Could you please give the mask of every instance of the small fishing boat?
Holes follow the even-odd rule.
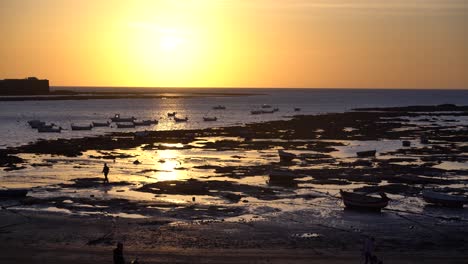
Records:
[[[376,150],[371,150],[367,151],[364,151],[356,152],[357,156],[360,157],[372,157],[376,155]]]
[[[26,196],[29,190],[30,189],[23,189],[20,188],[16,189],[0,189],[0,198],[21,198]]]
[[[278,150],[278,152],[280,159],[281,162],[291,162],[294,158],[298,157],[295,154],[287,152],[283,150]]]
[[[203,120],[206,122],[217,121],[217,117],[203,117]]]
[[[170,112],[166,114],[168,115],[166,116],[171,117],[175,117],[176,116],[176,112]]]
[[[144,120],[140,121],[133,121],[133,124],[136,126],[147,126],[155,124],[158,124],[158,120]]]
[[[261,107],[265,109],[266,108],[271,108],[271,105],[265,104],[264,103]]]
[[[411,142],[407,140],[403,140],[405,141],[402,141],[402,146],[406,147],[410,147],[411,146]]]
[[[27,123],[29,124],[31,128],[36,129],[40,127],[45,125],[45,122],[38,120],[29,120]]]
[[[297,112],[301,111],[301,108],[294,108],[294,111]]]
[[[428,203],[445,206],[447,207],[462,208],[464,204],[468,204],[468,199],[467,197],[448,194],[433,191],[427,190],[423,190],[422,192],[422,196],[424,200]]]
[[[51,126],[42,126],[37,128],[39,133],[61,133],[62,128],[61,127]]]
[[[108,122],[94,122],[93,120],[92,125],[94,127],[108,127],[110,126],[110,122],[106,121]]]
[[[132,116],[133,117],[121,117],[120,114],[114,114],[116,115],[112,118],[110,118],[112,122],[117,122],[115,123],[119,122],[123,123],[124,122],[133,122],[136,118]]]
[[[380,197],[376,197],[370,196],[366,194],[351,192],[340,190],[341,197],[346,208],[362,210],[379,211],[387,206],[390,199],[386,195],[385,193],[380,193]]]
[[[132,122],[133,123],[127,122],[125,123],[119,123],[115,124],[117,125],[117,128],[135,128],[135,124]]]
[[[179,118],[174,116],[175,123],[176,122],[187,122],[188,121],[188,117],[183,118]]]
[[[212,107],[212,109],[217,110],[224,110],[227,108],[225,106],[219,105],[217,106]]]
[[[71,124],[71,128],[74,132],[75,131],[92,130],[93,126],[92,124],[86,125],[79,125]]]
[[[251,111],[251,114],[254,115],[258,115],[263,113],[263,111],[261,110],[255,110]]]

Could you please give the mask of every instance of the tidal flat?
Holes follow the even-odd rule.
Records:
[[[421,197],[421,190],[435,188],[439,191],[466,196],[468,192],[468,107],[449,105],[434,106],[360,109],[343,113],[292,116],[287,120],[263,122],[237,126],[194,130],[148,131],[144,133],[122,132],[84,138],[45,140],[0,150],[0,159],[2,186],[30,188],[28,196],[21,200],[3,200],[0,221],[1,261],[21,260],[20,251],[32,252],[34,262],[61,263],[82,263],[93,259],[110,262],[112,248],[118,240],[124,243],[128,257],[139,257],[145,263],[304,263],[346,263],[359,261],[363,238],[370,236],[376,237],[377,253],[387,263],[420,263],[422,258],[427,263],[464,263],[467,251],[468,213],[466,208],[457,209],[428,205]],[[385,192],[392,200],[379,214],[345,210],[339,195],[339,189],[369,192]],[[272,181],[269,175],[274,170],[287,170],[296,176],[285,181]],[[277,150],[286,150],[296,157],[290,162],[280,162]],[[103,184],[102,167],[105,162],[110,167],[109,184]],[[375,149],[376,156],[358,157],[355,153]],[[403,146],[403,141],[410,142],[409,146]]]

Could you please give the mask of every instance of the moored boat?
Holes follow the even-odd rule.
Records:
[[[278,152],[280,159],[281,162],[290,162],[295,158],[298,156],[292,153],[288,152],[287,152],[283,150],[278,150]]]
[[[29,190],[30,189],[23,189],[20,188],[16,189],[0,189],[0,198],[21,198],[26,196]]]
[[[175,122],[187,122],[188,121],[188,117],[182,118],[174,117]]]
[[[155,124],[158,124],[158,120],[143,120],[139,121],[133,121],[133,124],[136,126],[147,126]]]
[[[90,130],[94,127],[93,126],[92,124],[84,125],[79,125],[71,124],[71,128],[73,131],[77,131]]]
[[[364,194],[340,190],[341,197],[346,208],[362,210],[379,211],[387,206],[390,199],[386,195],[385,193],[380,193],[380,197],[375,197]]]
[[[219,105],[217,106],[212,107],[212,109],[217,110],[224,110],[227,108],[225,106]]]
[[[112,122],[117,122],[115,123],[119,122],[123,123],[124,122],[133,122],[136,118],[132,116],[133,117],[121,117],[120,114],[114,114],[116,115],[112,118],[110,118]]]
[[[135,124],[132,122],[133,123],[127,122],[125,123],[119,123],[115,124],[117,125],[117,128],[135,128]]]
[[[108,122],[94,122],[93,120],[92,125],[94,127],[106,127],[110,126],[110,122],[106,121]]]
[[[207,122],[213,121],[217,121],[217,117],[203,117],[203,120]]]
[[[357,156],[360,157],[372,157],[376,155],[376,150],[371,150],[367,151],[362,151],[356,152]]]
[[[468,199],[467,197],[454,195],[443,193],[427,190],[423,190],[422,192],[422,196],[424,200],[428,203],[449,207],[462,208],[464,204],[468,204]]]
[[[53,126],[40,126],[42,127],[38,127],[37,129],[39,133],[61,133],[62,128],[61,127]]]
[[[45,125],[45,122],[38,120],[29,120],[27,123],[29,124],[31,128],[36,129]]]

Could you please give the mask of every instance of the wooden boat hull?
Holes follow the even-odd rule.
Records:
[[[342,191],[340,190],[341,197],[346,208],[357,210],[374,211],[378,212],[382,210],[381,209],[385,208],[388,204],[389,199],[385,196],[380,198],[367,196],[365,195],[354,193]]]
[[[92,126],[73,126],[70,128],[74,131],[81,131],[92,130]]]
[[[117,123],[117,128],[135,128],[135,126],[132,122],[132,124],[123,124]]]
[[[106,123],[94,122],[92,122],[92,123],[93,127],[107,127],[111,124],[107,122]]]
[[[39,133],[61,133],[61,128],[55,128],[43,127],[39,127],[38,130]]]
[[[428,203],[442,206],[446,207],[457,208],[463,208],[464,204],[468,204],[468,199],[460,197],[450,196],[452,195],[443,194],[432,192],[424,192],[423,190],[422,196],[424,200]]]

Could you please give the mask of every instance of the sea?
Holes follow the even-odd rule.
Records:
[[[0,101],[0,148],[22,145],[42,139],[67,138],[76,138],[123,131],[193,129],[242,125],[249,123],[288,119],[295,115],[302,114],[306,115],[349,111],[356,108],[447,104],[468,105],[468,90],[317,89],[157,89],[123,88],[53,87],[57,90],[71,90],[83,92],[116,92],[120,94],[136,92],[162,96],[156,99],[110,99],[27,101]],[[163,181],[184,181],[192,178],[201,181],[226,181],[255,187],[270,188],[268,173],[249,176],[241,175],[230,177],[214,172],[209,166],[271,166],[278,162],[278,148],[245,151],[189,148],[185,149],[183,143],[154,142],[167,148],[148,149],[141,146],[129,149],[117,149],[110,151],[89,150],[77,157],[67,157],[47,154],[29,153],[17,154],[26,161],[16,167],[0,170],[0,188],[29,188],[28,196],[54,202],[32,206],[24,205],[15,207],[16,210],[36,210],[57,213],[84,215],[100,214],[130,218],[143,218],[149,216],[131,211],[121,211],[111,205],[105,210],[95,204],[94,200],[111,202],[115,199],[124,199],[135,202],[144,201],[173,204],[190,205],[196,198],[197,204],[205,205],[236,206],[241,204],[248,209],[242,219],[265,217],[267,208],[272,215],[278,212],[310,210],[310,201],[299,196],[335,195],[326,199],[320,199],[320,216],[338,220],[342,207],[337,198],[340,189],[351,190],[376,183],[351,182],[347,185],[335,184],[312,184],[301,181],[293,196],[283,197],[279,200],[261,200],[247,194],[243,194],[248,203],[232,203],[221,197],[209,195],[160,194],[156,195],[138,191],[145,184]],[[313,169],[329,166],[340,168],[342,162],[355,162],[357,151],[376,149],[379,159],[389,159],[394,156],[384,154],[401,148],[401,140],[382,139],[373,141],[343,141],[344,145],[329,154],[338,161],[330,165],[317,164],[297,161],[287,169]],[[89,131],[71,131],[71,124],[87,125],[94,121],[105,122],[116,114],[141,119],[159,119],[159,124],[146,127],[119,129],[114,126],[93,128]],[[427,207],[421,197],[405,197],[401,194],[392,196],[391,209],[408,210],[414,213],[427,213]],[[448,177],[464,181],[466,185],[454,184],[445,187],[466,188],[467,175],[453,175],[453,171],[468,170],[468,162],[444,161],[433,166],[446,171],[440,178]],[[35,119],[55,124],[65,129],[60,133],[41,133],[29,127],[26,121]],[[120,185],[108,186],[100,184],[104,162],[109,162],[111,167],[110,180]],[[443,210],[430,210],[431,215],[467,218],[466,214]],[[198,138],[190,144],[203,144],[220,140],[242,140],[238,138],[218,138]],[[250,111],[262,109],[263,104],[279,110],[270,114],[252,115]],[[178,123],[168,116],[168,112],[177,112],[177,117],[188,117],[188,122]],[[464,116],[450,117],[458,119],[457,126],[468,127],[468,118]],[[292,151],[297,155],[314,154],[305,149]],[[217,122],[204,122],[203,117],[218,117]],[[412,146],[423,148],[417,139],[411,139]],[[213,106],[224,105],[226,110],[214,110]],[[112,161],[105,159],[109,155],[119,157]],[[407,165],[423,164],[421,160]],[[418,120],[409,121],[418,125]],[[304,181],[313,179],[309,175]]]
[[[68,138],[83,137],[121,131],[195,129],[203,128],[242,125],[249,123],[286,119],[298,114],[315,114],[350,111],[355,108],[447,104],[468,105],[468,90],[426,89],[403,90],[393,89],[293,89],[225,88],[147,88],[77,87],[52,87],[52,90],[71,90],[77,92],[112,92],[125,93],[142,92],[153,95],[160,95],[162,98],[136,99],[101,99],[79,100],[21,101],[0,101],[0,149],[29,143],[42,139]],[[86,125],[92,122],[104,122],[118,113],[123,117],[134,117],[140,119],[158,119],[159,124],[149,127],[141,127],[125,129],[119,129],[113,126],[96,128],[90,131],[71,131],[71,124]],[[39,133],[28,126],[27,121],[36,119],[65,128],[61,133]],[[272,114],[252,115],[250,111],[260,109],[265,103],[280,110]],[[177,123],[166,115],[170,112],[177,112],[177,117],[188,117],[188,122]],[[217,122],[203,122],[203,117],[217,117]],[[214,110],[213,107],[219,105],[225,106],[226,110]],[[300,108],[301,112],[296,112],[293,108]]]

